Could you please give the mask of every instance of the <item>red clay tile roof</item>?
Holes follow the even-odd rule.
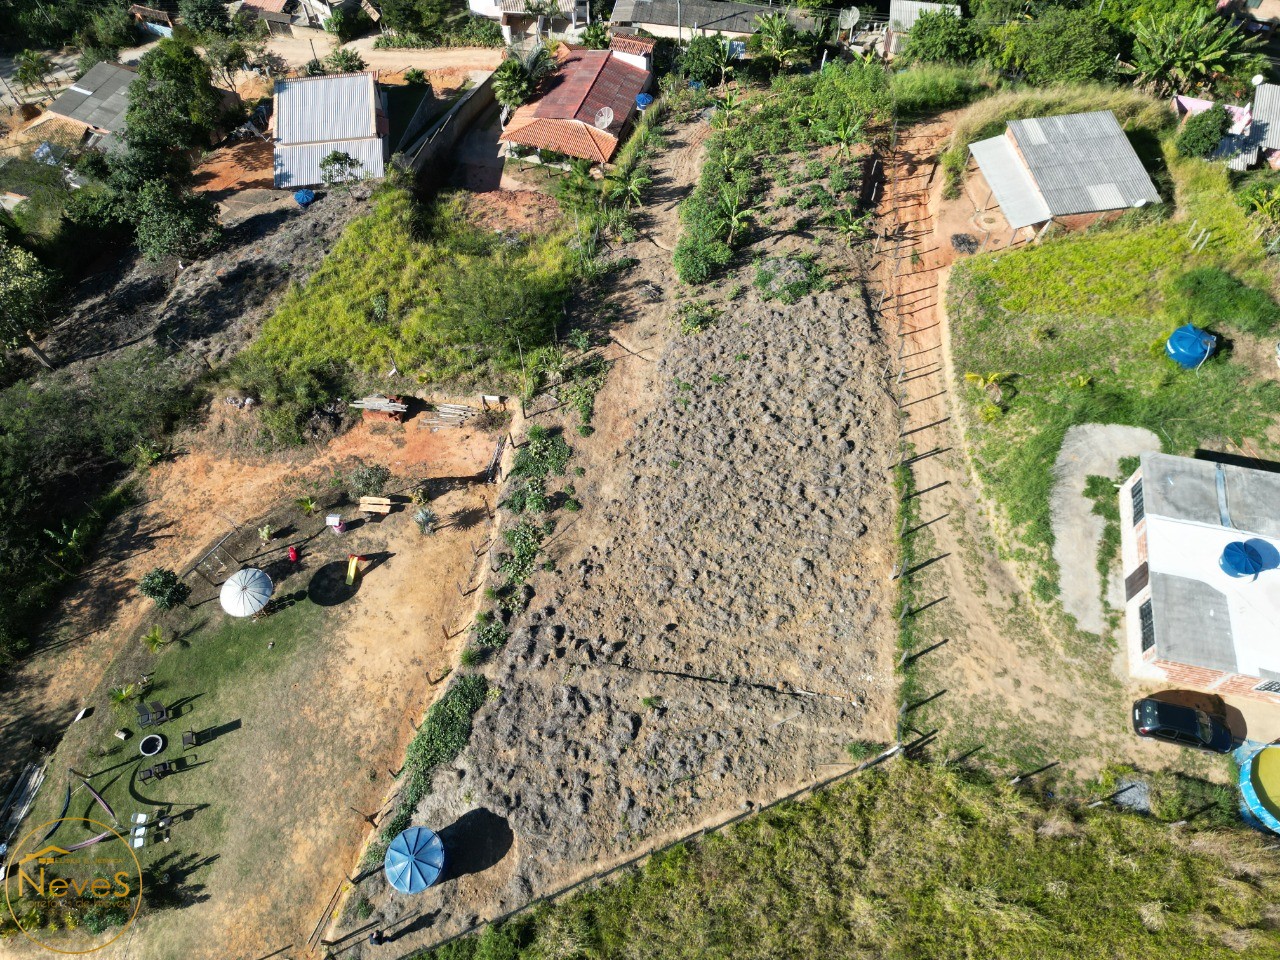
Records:
[[[500,139],[598,162],[608,162],[617,148],[619,136],[634,109],[636,96],[644,90],[649,78],[648,72],[619,60],[609,51],[562,49],[560,68],[541,97],[515,111]],[[595,126],[597,117],[606,108],[613,113],[612,119],[603,130]]]
[[[655,45],[655,39],[626,34],[614,34],[610,37],[610,49],[623,53],[643,56],[652,55]]]
[[[282,13],[288,0],[244,0],[243,6],[255,8],[263,11],[275,13]]]
[[[550,150],[570,156],[602,163],[608,162],[617,150],[618,142],[616,137],[589,124],[575,119],[546,119],[537,117],[534,103],[518,108],[499,139],[537,149]]]

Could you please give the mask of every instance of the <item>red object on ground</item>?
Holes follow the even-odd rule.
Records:
[[[290,545],[288,549],[288,557],[291,562],[296,563],[299,561],[300,555],[298,548],[294,545]]]
[[[365,409],[362,412],[362,418],[367,420],[376,421],[388,421],[398,423],[402,423],[406,414],[398,412],[388,411],[381,411]],[[386,399],[393,403],[405,403],[404,399],[399,396],[388,396]]]

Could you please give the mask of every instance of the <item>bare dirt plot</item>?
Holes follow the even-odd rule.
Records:
[[[886,507],[892,410],[879,376],[883,363],[857,289],[841,287],[785,307],[748,293],[724,305],[721,321],[697,336],[680,335],[672,319],[678,288],[668,253],[678,233],[675,206],[698,175],[705,124],[676,126],[658,158],[643,238],[616,251],[641,262],[623,275],[608,305],[590,304],[597,316],[616,304],[623,321],[610,327],[612,370],[600,396],[591,437],[569,436],[575,450],[569,478],[586,506],[572,519],[562,516],[547,550],[556,567],[531,578],[534,597],[488,674],[499,693],[477,716],[470,747],[452,768],[440,770],[415,822],[448,828],[471,815],[511,836],[478,865],[413,901],[388,897],[378,875],[360,886],[395,941],[379,950],[352,939],[342,945],[367,956],[399,955],[645,849],[820,778],[852,739],[892,737],[893,625],[889,584],[892,511]],[[556,424],[556,417],[534,412],[535,422]],[[750,279],[747,267],[725,281]]]
[[[194,170],[193,188],[197,191],[218,195],[246,189],[272,189],[274,185],[273,178],[273,146],[271,142],[250,137],[214,150]]]

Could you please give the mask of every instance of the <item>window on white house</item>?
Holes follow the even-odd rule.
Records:
[[[1142,641],[1141,648],[1144,653],[1152,648],[1155,642],[1153,615],[1151,601],[1147,600],[1139,607],[1139,616]]]
[[[1133,520],[1135,526],[1145,518],[1145,507],[1143,487],[1143,483],[1140,477],[1135,483],[1131,489]]]

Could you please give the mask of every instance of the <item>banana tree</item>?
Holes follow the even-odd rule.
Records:
[[[1236,26],[1207,7],[1198,7],[1191,10],[1149,17],[1135,24],[1133,63],[1125,66],[1125,71],[1134,76],[1138,85],[1159,96],[1201,91],[1211,86],[1214,81],[1246,65],[1255,55],[1260,41],[1247,35]]]
[[[738,237],[750,227],[752,216],[752,208],[747,205],[746,189],[739,183],[724,183],[721,187],[716,206],[716,217],[719,225],[726,234],[726,242],[731,248]]]

